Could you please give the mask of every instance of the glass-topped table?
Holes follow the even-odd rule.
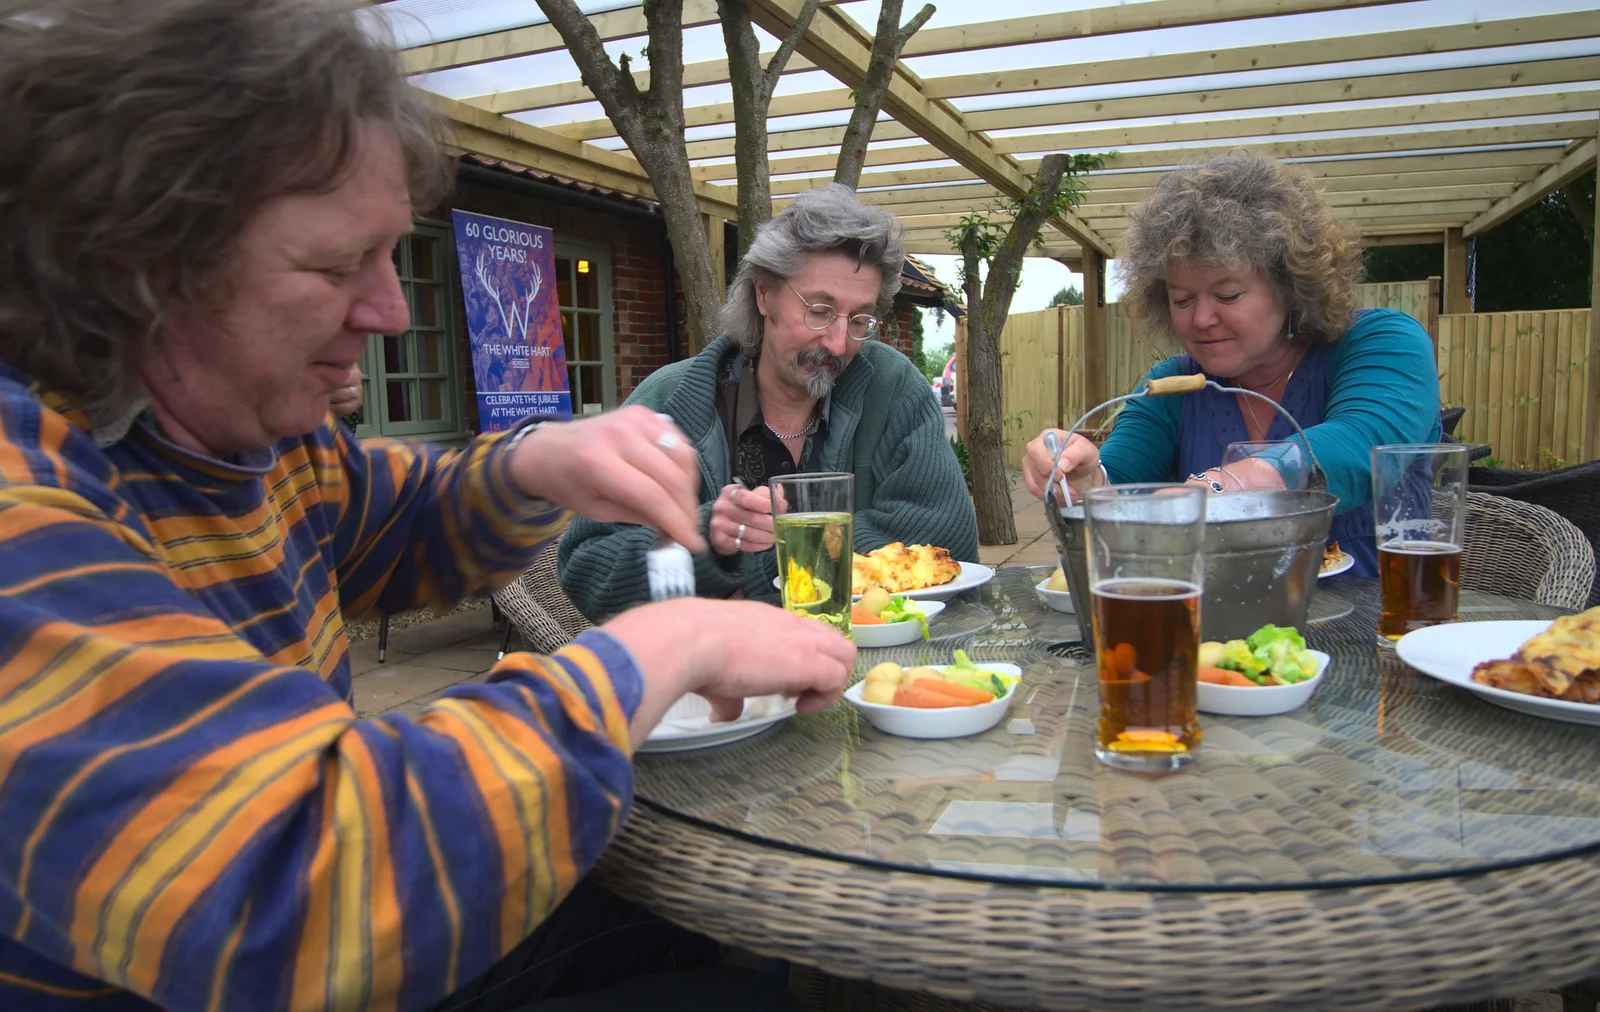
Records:
[[[1258,718],[1202,717],[1203,745],[1191,770],[1155,778],[1113,771],[1092,756],[1097,680],[1073,616],[1045,610],[1031,588],[1047,571],[1016,568],[954,602],[927,645],[860,652],[858,674],[881,660],[943,664],[959,646],[975,659],[1016,662],[1024,675],[1007,720],[981,736],[943,741],[906,740],[879,732],[842,704],[720,749],[639,758],[636,812],[614,865],[635,885],[660,878],[685,849],[663,911],[698,928],[836,972],[901,986],[950,991],[1041,1007],[1118,1006],[1117,975],[1092,983],[1110,958],[1143,971],[1146,989],[1239,1008],[1237,987],[1266,995],[1263,1006],[1335,1004],[1415,1005],[1559,983],[1594,971],[1592,908],[1561,917],[1575,892],[1600,901],[1600,730],[1515,714],[1414,671],[1375,644],[1376,581],[1339,578],[1323,581],[1303,633],[1333,660],[1313,700],[1290,714]],[[1553,618],[1558,609],[1466,591],[1462,620]],[[1360,962],[1360,983],[1334,987],[1320,975],[1346,955]],[[940,915],[984,943],[946,946]],[[1484,972],[1485,951],[1521,951],[1536,952]],[[704,894],[683,891],[699,870],[712,872]],[[1460,962],[1462,944],[1477,945],[1472,966]]]

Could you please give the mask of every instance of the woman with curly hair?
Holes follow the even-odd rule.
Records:
[[[1361,276],[1361,248],[1356,230],[1334,216],[1307,172],[1261,155],[1237,152],[1164,175],[1131,217],[1116,260],[1126,310],[1146,330],[1173,334],[1186,351],[1152,368],[1148,379],[1196,373],[1264,395],[1281,404],[1301,424],[1339,502],[1330,537],[1354,556],[1357,575],[1377,575],[1370,497],[1369,449],[1378,444],[1433,441],[1439,437],[1439,390],[1431,340],[1415,319],[1388,309],[1358,309],[1355,287]],[[1294,433],[1288,422],[1255,399],[1206,390],[1181,396],[1128,401],[1103,448],[1078,434],[1067,443],[1059,466],[1074,494],[1103,483],[1158,482],[1187,478],[1219,491],[1283,486],[1283,479],[1266,459],[1218,467],[1230,442],[1289,439]],[[1052,463],[1042,435],[1029,443],[1022,470],[1030,491],[1041,498]]]

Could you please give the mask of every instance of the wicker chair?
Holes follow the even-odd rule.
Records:
[[[1596,570],[1595,553],[1579,528],[1552,511],[1533,504],[1486,493],[1468,491],[1461,581],[1464,588],[1518,597],[1560,607],[1580,609],[1589,601]]]
[[[557,543],[553,542],[537,555],[532,565],[514,582],[493,595],[493,600],[507,620],[500,646],[502,658],[509,647],[513,630],[519,632],[530,650],[540,653],[551,653],[570,643],[575,636],[592,625],[563,592],[557,577]]]
[[[1555,512],[1574,524],[1588,540],[1596,555],[1600,558],[1600,461],[1593,461],[1546,472],[1534,472],[1495,468],[1473,467],[1469,474],[1469,491],[1482,492],[1535,504]],[[1600,604],[1600,585],[1592,588],[1586,604],[1589,608]]]

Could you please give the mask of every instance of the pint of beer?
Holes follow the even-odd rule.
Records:
[[[1380,643],[1391,643],[1412,630],[1457,620],[1469,450],[1464,444],[1406,444],[1374,447],[1371,452],[1381,603],[1378,635]]]
[[[1178,769],[1192,762],[1201,739],[1195,707],[1203,566],[1205,492],[1196,486],[1114,485],[1090,489],[1085,500],[1094,630],[1100,698],[1095,747],[1097,757],[1113,767],[1141,772],[1160,772]]]

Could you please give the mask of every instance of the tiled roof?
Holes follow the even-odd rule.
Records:
[[[654,211],[658,209],[657,201],[652,200],[515,163],[447,147],[447,151],[471,163],[511,174],[535,179],[599,197],[625,205]]]

